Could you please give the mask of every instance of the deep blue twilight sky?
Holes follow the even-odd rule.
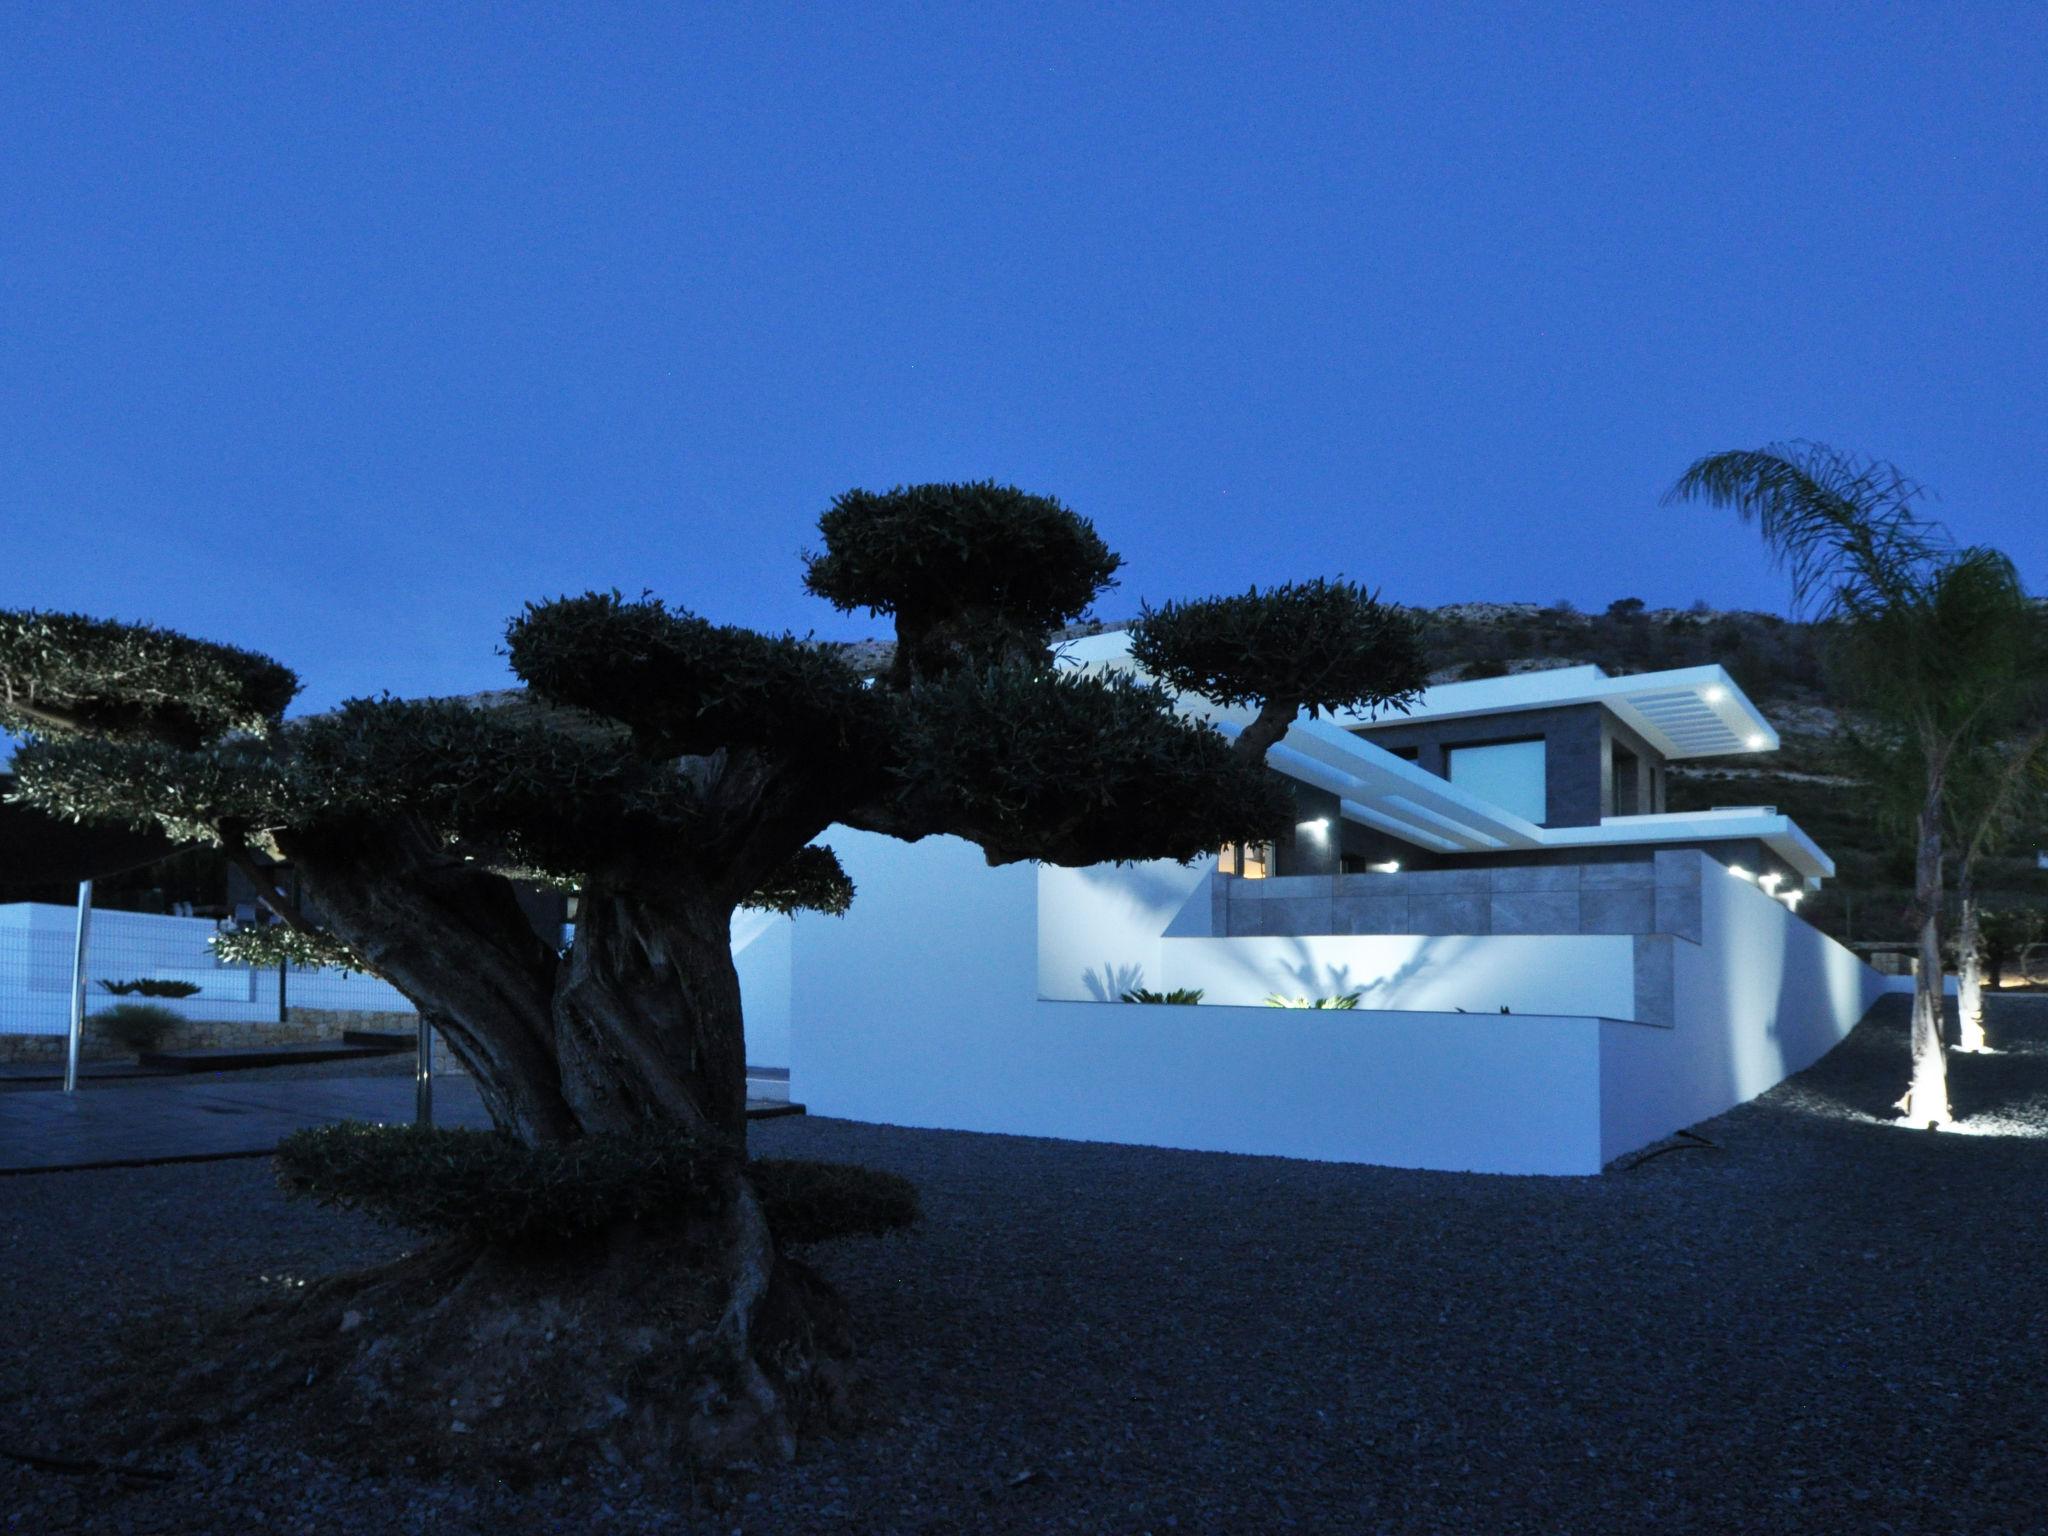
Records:
[[[358,692],[426,693],[496,685],[501,624],[525,599],[594,587],[649,588],[719,619],[848,635],[874,632],[801,594],[796,556],[833,492],[921,479],[993,476],[1063,497],[1130,561],[1105,607],[1340,571],[1416,604],[1479,598],[1785,607],[1785,590],[1751,534],[1720,513],[1657,508],[1660,491],[1699,452],[1800,435],[1893,459],[1935,488],[1958,536],[2003,544],[2048,589],[2048,9],[2038,5],[1430,6],[299,6],[11,5],[0,29],[0,602],[153,620],[267,650],[302,670],[312,707]]]

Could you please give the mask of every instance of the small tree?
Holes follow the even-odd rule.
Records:
[[[1943,962],[1940,934],[1945,866],[1957,778],[1975,774],[1970,762],[2032,684],[2037,655],[2035,610],[2007,557],[1987,547],[1953,547],[1940,527],[1918,515],[1921,489],[1890,465],[1857,461],[1818,444],[1796,443],[1713,455],[1694,462],[1668,494],[1665,501],[1705,500],[1755,522],[1775,557],[1789,568],[1796,601],[1832,625],[1836,665],[1850,702],[1868,721],[1873,761],[1889,766],[1883,797],[1912,805],[1918,962],[1911,1039],[1911,1079],[1899,1110],[1914,1124],[1946,1124],[1950,1119],[1942,1036]]]
[[[1261,723],[1233,748],[1217,730],[1179,714],[1162,685],[1055,668],[1048,640],[1112,584],[1119,562],[1086,521],[1051,499],[988,483],[847,493],[824,514],[805,585],[838,608],[891,619],[897,644],[887,676],[869,683],[827,645],[716,624],[653,599],[594,593],[531,605],[510,624],[507,648],[523,692],[486,701],[355,700],[324,716],[284,721],[296,680],[270,659],[142,626],[38,613],[0,614],[0,723],[31,736],[16,759],[22,797],[56,815],[150,824],[227,850],[285,922],[226,939],[246,959],[269,945],[375,972],[408,996],[466,1064],[501,1132],[542,1150],[593,1137],[675,1137],[692,1149],[687,1187],[702,1192],[676,1272],[722,1297],[714,1326],[648,1312],[645,1268],[615,1234],[589,1244],[570,1299],[579,1328],[552,1351],[528,1339],[507,1395],[602,1405],[617,1379],[663,1384],[633,1420],[658,1453],[678,1428],[700,1455],[789,1449],[804,1409],[831,1398],[843,1348],[818,1281],[780,1250],[745,1162],[745,1057],[729,922],[738,904],[843,911],[853,892],[819,835],[836,824],[910,840],[945,833],[978,843],[991,863],[1188,859],[1230,841],[1263,839],[1288,818],[1288,799],[1261,759],[1297,711],[1400,704],[1425,681],[1413,622],[1354,586],[1329,582],[1160,611],[1142,625],[1138,644],[1156,673],[1256,707]],[[513,895],[514,877],[571,882],[580,893],[575,942],[564,958],[533,932]],[[434,1326],[482,1308],[479,1337],[525,1301],[517,1280],[464,1272]],[[465,1334],[441,1348],[413,1339],[408,1390],[424,1401],[467,1379],[475,1360]],[[310,901],[301,911],[264,874],[272,857],[293,861]],[[667,1363],[649,1378],[650,1337]]]

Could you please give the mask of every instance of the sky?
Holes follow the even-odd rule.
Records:
[[[421,5],[353,5],[21,5],[0,15],[0,603],[150,621],[269,652],[301,672],[304,706],[503,685],[502,627],[527,601],[592,589],[648,590],[718,620],[846,638],[879,631],[802,593],[800,555],[838,491],[989,476],[1059,498],[1091,519],[1128,565],[1098,611],[1340,573],[1407,604],[1479,600],[1787,608],[1786,581],[1732,514],[1658,503],[1697,455],[1798,437],[1893,461],[1940,495],[1930,508],[1964,541],[2000,544],[2048,591],[2048,8],[2035,4],[1681,6]]]

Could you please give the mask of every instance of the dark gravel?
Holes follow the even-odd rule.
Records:
[[[1953,1061],[1958,1106],[1984,1134],[1905,1132],[1882,1119],[1903,1081],[1902,1013],[1889,1008],[1809,1074],[1699,1130],[1712,1141],[1589,1180],[1449,1175],[871,1127],[817,1119],[757,1125],[758,1145],[778,1153],[868,1161],[918,1180],[929,1218],[917,1236],[833,1248],[824,1263],[860,1318],[881,1412],[866,1432],[808,1445],[799,1464],[742,1481],[721,1511],[657,1500],[620,1474],[532,1491],[374,1478],[267,1443],[258,1427],[161,1461],[176,1477],[151,1488],[0,1465],[0,1528],[27,1532],[1028,1531],[1764,1532],[2033,1533],[2048,1531],[2048,1275],[2042,1238],[2048,1175],[2048,1000],[1997,999],[1991,1024],[2006,1053]],[[67,1395],[115,1330],[149,1328],[149,1308],[210,1306],[286,1277],[373,1260],[400,1246],[366,1222],[283,1203],[258,1163],[0,1179],[0,1325],[9,1344],[0,1384],[0,1445],[77,1446]]]

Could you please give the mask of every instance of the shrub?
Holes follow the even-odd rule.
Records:
[[[339,1208],[357,1210],[410,1230],[514,1248],[543,1248],[571,1243],[620,1222],[682,1222],[715,1211],[717,1156],[667,1128],[628,1135],[599,1135],[556,1146],[529,1147],[498,1132],[350,1123],[295,1131],[281,1142],[276,1156],[280,1182],[289,1193]],[[894,1231],[917,1219],[915,1187],[897,1176],[845,1165],[763,1160],[748,1166],[771,1228],[785,1244]]]
[[[1142,988],[1134,988],[1121,993],[1121,1000],[1127,1003],[1152,1004],[1193,1005],[1200,1003],[1204,995],[1203,989],[1191,988],[1178,988],[1163,992]]]
[[[1330,1010],[1356,1010],[1364,996],[1362,992],[1349,993],[1314,998],[1298,997],[1290,998],[1280,994],[1272,994],[1264,999],[1265,1005],[1273,1007]]]
[[[118,996],[140,995],[144,997],[182,999],[197,995],[202,990],[198,984],[184,981],[143,978],[132,980],[117,981],[101,979],[98,985],[110,994]]]
[[[93,1022],[100,1033],[117,1044],[140,1055],[160,1049],[166,1038],[183,1021],[176,1012],[159,1004],[145,1003],[121,1003],[94,1015]]]
[[[854,1236],[880,1236],[912,1226],[921,1214],[916,1186],[901,1176],[856,1165],[788,1159],[762,1159],[750,1163],[749,1172],[772,1230],[783,1244],[807,1244]]]
[[[558,1245],[620,1222],[669,1216],[681,1221],[710,1209],[713,1167],[701,1148],[673,1133],[586,1137],[566,1144],[530,1147],[502,1133],[443,1128],[345,1123],[296,1131],[281,1141],[275,1161],[286,1192],[342,1209],[357,1210],[410,1230],[514,1247]]]

